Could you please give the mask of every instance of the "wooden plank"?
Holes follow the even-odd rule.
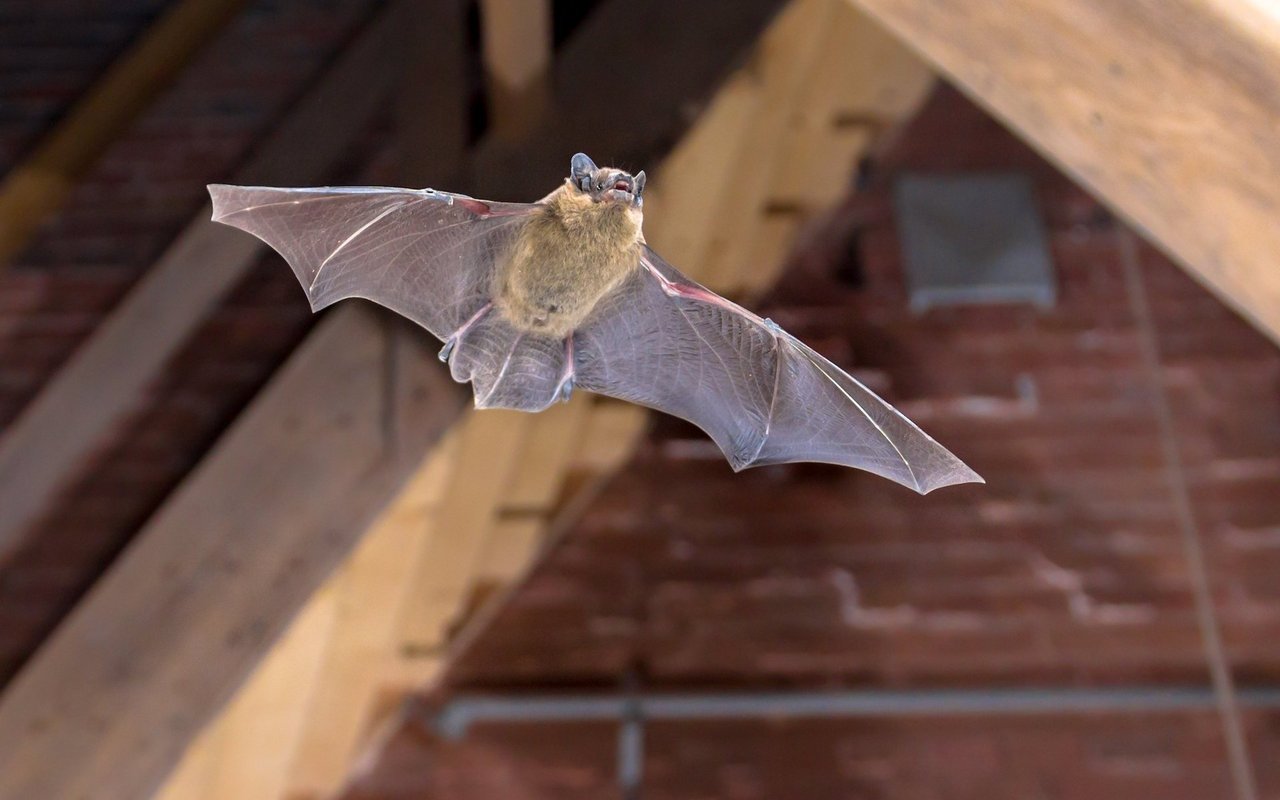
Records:
[[[400,635],[406,655],[433,656],[443,647],[460,610],[459,599],[466,597],[496,509],[510,483],[528,432],[528,414],[516,411],[497,410],[469,415],[460,432],[461,443],[448,488],[433,521],[438,534],[432,538],[414,570],[412,594],[401,613]]]
[[[316,689],[311,693],[306,723],[286,770],[282,798],[326,797],[336,788],[373,728],[386,663],[401,657],[396,616],[407,600],[414,568],[434,532],[431,520],[447,486],[460,442],[455,430],[447,445],[434,450],[414,481],[401,492],[332,581],[338,598],[337,615],[329,646],[320,659],[320,676]],[[285,749],[277,741],[272,747]]]
[[[1261,330],[1280,343],[1280,273],[1274,257],[1280,250],[1280,122],[1280,23],[1257,4],[1240,0],[1083,0],[1071,3],[1037,0],[998,5],[980,0],[850,0],[876,17],[1067,172],[1152,237],[1170,255]]]
[[[276,646],[254,671],[237,703],[211,729],[207,729],[196,742],[211,758],[184,762],[184,773],[177,776],[156,796],[162,800],[214,800],[218,798],[262,798],[278,796],[282,790],[291,749],[278,747],[278,742],[295,742],[306,718],[307,702],[318,689],[320,659],[332,631],[338,609],[336,593],[327,585],[313,597]]]
[[[812,213],[831,207],[849,192],[853,166],[875,137],[886,128],[913,115],[926,98],[935,78],[928,66],[884,28],[844,0],[826,0],[833,5],[826,26],[826,39],[843,45],[821,47],[789,117],[791,122],[782,140],[778,161],[783,167],[774,169],[768,203],[777,207]]]
[[[576,438],[591,410],[592,398],[584,393],[578,393],[567,403],[558,405],[527,419],[526,451],[523,459],[518,463],[502,499],[502,511],[524,514],[548,512],[557,499],[563,477],[577,445]]]
[[[295,612],[348,551],[377,508],[382,507],[461,408],[462,392],[438,369],[425,346],[400,381],[413,387],[397,447],[386,440],[385,325],[366,307],[352,305],[334,311],[139,535],[131,546],[0,697],[0,798],[142,797],[154,791],[194,735],[263,654]]]
[[[546,527],[546,516],[529,516],[528,509],[541,508],[558,496],[579,438],[573,430],[591,409],[588,396],[537,415],[508,416],[525,428],[523,454],[513,459],[510,485],[471,530],[450,521],[449,500],[454,482],[479,483],[493,477],[493,462],[474,458],[469,476],[459,471],[469,463],[457,456],[461,449],[486,445],[467,424],[455,429],[385,513],[331,582],[338,597],[338,613],[315,688],[294,685],[281,691],[309,694],[309,711],[296,747],[283,739],[268,745],[273,750],[293,753],[284,790],[277,795],[257,794],[253,796],[308,800],[331,796],[376,729],[378,709],[392,707],[387,701],[432,678],[443,663],[439,652],[404,647],[421,639],[420,620],[404,626],[415,639],[407,642],[401,635],[402,621],[422,600],[424,568],[448,546],[440,537],[450,537],[471,546],[470,564],[455,552],[451,562],[454,612],[445,619],[456,618],[479,585],[502,585],[526,567],[539,547]],[[188,753],[176,780],[208,759],[195,750]],[[232,708],[254,708],[253,689],[247,687],[238,694]],[[522,511],[516,520],[502,517],[513,504]],[[495,445],[505,449],[511,441],[500,436]],[[237,763],[224,763],[223,769],[243,768]],[[201,800],[239,797],[232,793]],[[243,716],[229,709],[222,717]],[[271,710],[258,705],[259,714]],[[165,796],[162,800],[188,800]]]
[[[62,206],[75,182],[113,141],[222,29],[243,6],[245,0],[184,0],[173,5],[112,65],[35,148],[31,155],[11,170],[0,184],[0,268],[4,267],[25,246],[42,223]]]
[[[721,187],[715,215],[710,221],[714,233],[702,268],[705,281],[722,291],[734,293],[737,274],[758,264],[751,234],[769,189],[782,139],[787,129],[794,98],[802,94],[824,40],[833,8],[827,0],[801,0],[789,6],[767,33],[757,54],[752,74],[759,82],[759,110],[739,144],[735,159],[739,165],[733,180]]]
[[[822,40],[807,63],[800,90],[787,96],[786,124],[771,158],[756,159],[760,170],[768,175],[757,223],[745,229],[737,258],[745,264],[735,288],[746,294],[762,291],[775,282],[804,222],[836,203],[849,192],[857,162],[884,131],[910,117],[924,102],[935,79],[930,68],[878,24],[843,0],[820,0],[828,5],[822,21]]]
[[[495,135],[505,139],[519,139],[538,126],[551,107],[550,74],[552,46],[552,12],[550,0],[481,0],[481,45],[489,95],[490,124]]]
[[[463,0],[437,0],[428,4],[418,0],[395,0],[395,11],[400,17],[399,33],[395,43],[400,63],[397,72],[395,133],[402,186],[424,186],[433,181],[442,186],[453,182],[465,161],[470,133],[470,84],[468,71],[471,65],[467,44],[466,13]]]
[[[191,746],[157,797],[161,800],[212,800],[246,798],[326,798],[337,786],[371,729],[388,663],[400,658],[395,616],[407,594],[413,565],[432,532],[431,517],[445,490],[459,442],[456,429],[442,439],[334,575],[308,600],[307,605],[250,679],[237,692],[234,699]],[[279,684],[270,677],[272,661],[313,665],[315,678]],[[247,737],[271,721],[286,734],[257,742],[253,752],[229,748],[224,743]],[[308,646],[309,637],[298,632],[317,614],[329,620],[328,635],[320,652]],[[261,777],[254,791],[232,791],[244,782],[217,777],[247,772]],[[287,726],[301,709],[301,722],[290,731]],[[299,667],[294,670],[301,677],[307,668]]]
[[[552,76],[557,95],[548,118],[518,144],[492,140],[474,166],[472,188],[476,194],[494,199],[526,200],[543,195],[566,178],[569,155],[584,150],[598,161],[639,169],[677,140],[673,133],[685,130],[694,111],[710,98],[730,72],[731,60],[753,42],[785,0],[646,0],[608,0],[598,5],[558,52]],[[607,119],[620,124],[600,124]]]
[[[760,110],[760,83],[747,70],[740,70],[731,77],[671,156],[654,174],[646,191],[645,235],[648,241],[666,258],[696,279],[707,283],[706,265],[711,241],[709,233],[721,199],[720,187],[731,185],[741,167],[738,155],[742,141]],[[704,192],[681,191],[685,180],[708,188]]]
[[[0,562],[13,552],[107,434],[135,408],[147,385],[217,302],[242,277],[262,251],[258,242],[240,232],[210,223],[207,208],[195,218],[149,272],[0,437],[0,548]],[[243,182],[303,182],[320,179],[341,156],[348,141],[371,119],[393,78],[384,54],[397,29],[394,14],[385,14],[362,34],[235,178]]]

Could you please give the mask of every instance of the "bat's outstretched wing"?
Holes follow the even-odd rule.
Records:
[[[374,187],[300,189],[214,185],[208,186],[213,203],[213,219],[253,234],[284,256],[305,289],[314,311],[347,297],[365,297],[417,322],[445,341],[490,302],[494,265],[514,240],[520,225],[537,206],[530,204],[496,203],[438,191]]]
[[[752,466],[799,461],[825,462],[865,469],[923,493],[942,486],[982,480],[975,472],[855,379],[771,322],[749,312],[688,279],[646,246],[642,249],[641,266],[618,291],[606,298],[575,337],[575,382],[578,387],[655,408],[690,421],[708,433],[724,452],[735,471]]]

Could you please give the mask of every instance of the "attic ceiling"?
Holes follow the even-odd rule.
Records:
[[[311,184],[432,183],[446,162],[459,186],[519,194],[555,181],[562,164],[530,153],[574,151],[585,138],[614,158],[670,161],[648,207],[652,241],[708,284],[746,300],[865,381],[985,475],[988,484],[917,498],[869,475],[813,464],[732,472],[695,428],[613,403],[580,404],[537,419],[464,416],[433,446],[454,411],[422,365],[423,338],[381,316],[339,310],[317,326],[288,268],[260,253],[169,350],[121,415],[73,451],[72,469],[34,519],[0,518],[0,731],[21,731],[0,747],[0,797],[30,797],[36,775],[110,775],[111,784],[63,782],[48,797],[156,786],[164,800],[259,796],[317,800],[347,782],[346,798],[618,797],[618,727],[612,723],[486,723],[449,742],[430,725],[433,713],[465,697],[621,696],[627,692],[961,691],[1210,688],[1208,663],[1181,528],[1198,530],[1230,673],[1242,691],[1270,692],[1280,680],[1280,502],[1280,355],[1269,340],[961,93],[943,84],[917,109],[929,79],[926,67],[843,0],[797,0],[752,45],[780,3],[553,3],[546,53],[554,98],[495,115],[481,57],[485,13],[521,13],[519,4],[461,2],[420,8],[413,24],[392,24],[411,2],[252,0],[205,31],[205,43],[73,183],[64,203],[0,272],[0,479],[36,475],[43,450],[14,450],[15,432],[203,212],[204,184],[243,173],[291,123],[375,28],[456,41],[464,66],[437,86],[397,59],[407,78],[342,141]],[[96,627],[82,636],[103,658],[62,647],[67,675],[104,675],[101,692],[73,705],[33,666],[103,610],[105,575],[148,556],[138,534],[161,526],[249,418],[284,424],[265,402],[328,326],[330,346],[378,376],[359,398],[423,424],[373,494],[357,481],[348,504],[364,518],[317,550],[281,509],[276,539],[317,555],[287,602],[254,615],[252,595],[210,605],[246,608],[239,658],[264,663],[209,721],[159,687],[152,707],[167,726],[112,734],[157,776],[115,769],[94,715],[132,689],[149,702],[146,672]],[[1178,712],[648,722],[637,766],[643,797],[1228,797],[1234,789],[1220,711],[1210,706]],[[1030,182],[1056,276],[1057,303],[911,309],[893,192],[903,176],[963,177],[1014,172]],[[34,0],[0,9],[0,172],[10,175],[178,2]],[[623,131],[589,114],[537,117],[565,97],[599,97],[607,71],[573,69],[621,46],[582,32],[627,30],[632,43],[662,40],[671,46],[617,83],[633,109],[662,109]],[[1245,708],[1242,728],[1260,798],[1280,792],[1280,728],[1274,708]],[[864,4],[972,91],[982,81],[911,14],[874,0]],[[1055,144],[1004,83],[993,106],[1056,156]],[[440,87],[462,113],[437,129],[410,101]],[[197,552],[202,528],[168,523],[174,552]],[[79,750],[39,750],[65,718],[91,722],[61,739]],[[264,444],[262,469],[313,457]],[[248,531],[256,516],[231,496],[221,516]],[[90,408],[112,370],[71,397]],[[231,586],[250,586],[231,562],[210,562]],[[317,591],[317,583],[363,533],[363,543]],[[306,695],[343,695],[329,707]],[[1077,175],[1091,162],[1062,158]]]

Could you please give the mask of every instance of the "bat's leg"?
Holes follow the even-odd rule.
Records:
[[[574,385],[574,376],[575,372],[574,361],[573,332],[564,340],[565,350],[565,365],[556,393],[557,401],[566,402],[570,399]]]
[[[443,362],[448,362],[456,346],[461,340],[464,335],[492,309],[493,303],[489,302],[482,307],[468,320],[448,338],[439,353],[439,359]]]

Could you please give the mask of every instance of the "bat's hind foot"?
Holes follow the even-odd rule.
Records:
[[[564,341],[565,349],[565,364],[561,379],[556,391],[556,402],[569,402],[575,384],[574,377],[575,373],[573,337],[571,333]]]
[[[557,391],[556,400],[558,402],[568,402],[572,394],[574,383],[572,377],[561,384]]]
[[[448,338],[438,355],[440,361],[448,363],[458,344],[466,333],[485,317],[492,308],[493,303],[486,303],[468,320]]]

